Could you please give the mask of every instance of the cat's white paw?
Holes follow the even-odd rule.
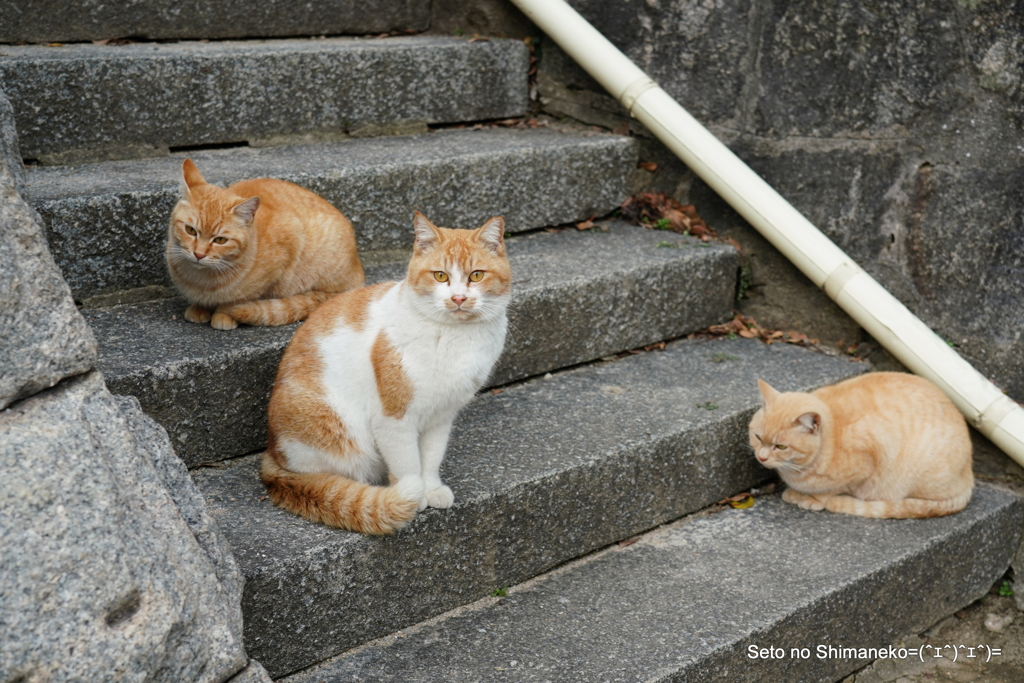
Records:
[[[423,511],[427,506],[427,501],[424,495],[425,491],[425,485],[423,479],[417,475],[408,475],[400,479],[395,486],[402,497],[407,500],[414,500],[418,501],[417,511]]]
[[[233,318],[228,315],[221,313],[213,313],[210,323],[213,328],[221,330],[230,330],[238,327],[238,322]]]
[[[427,490],[425,495],[428,506],[435,508],[448,508],[452,506],[454,502],[454,495],[451,489],[447,485],[442,485],[437,487]]]

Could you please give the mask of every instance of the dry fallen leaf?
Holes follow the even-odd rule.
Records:
[[[655,172],[659,165],[655,162],[640,162],[638,165],[639,168],[646,170],[650,172]]]
[[[727,323],[711,326],[702,334],[715,337],[736,335],[746,338],[757,338],[769,344],[779,341],[787,343],[805,346],[818,345],[818,339],[809,338],[806,334],[793,331],[772,330],[759,326],[753,318],[739,313],[734,313],[734,318]]]
[[[591,216],[590,218],[575,225],[578,230],[584,230],[589,229],[595,227],[595,224],[593,220],[595,216]]]
[[[733,508],[738,509],[746,509],[752,507],[755,503],[755,498],[749,494],[746,494],[744,498],[740,500],[736,501],[732,501],[729,503]]]
[[[671,230],[683,234],[689,234],[706,242],[712,239],[720,239],[716,232],[703,221],[693,205],[684,205],[662,192],[648,192],[629,197],[620,207],[622,218],[648,227]],[[738,249],[739,245],[733,240],[723,240]],[[640,164],[643,169],[647,163],[656,168],[655,162],[645,162]]]
[[[754,498],[750,492],[745,492],[725,498],[717,502],[716,505],[725,505],[727,504],[735,508],[742,509],[750,507],[754,504]]]

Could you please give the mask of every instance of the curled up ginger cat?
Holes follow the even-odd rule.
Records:
[[[308,519],[341,528],[372,534],[393,533],[426,507],[446,508],[454,504],[453,492],[441,482],[439,471],[454,417],[484,383],[504,347],[511,276],[503,239],[504,221],[496,216],[474,231],[437,228],[418,212],[414,218],[415,244],[404,282],[386,282],[341,294],[319,307],[296,332],[281,361],[268,408],[269,445],[262,462],[261,476],[274,503]]]
[[[919,518],[948,515],[963,509],[970,500],[973,486],[972,447],[966,422],[954,405],[938,388],[923,378],[903,373],[879,372],[862,375],[809,393],[781,393],[759,379],[763,405],[750,422],[749,439],[758,461],[777,471],[787,486],[782,499],[806,509],[830,511],[875,518]]]
[[[182,197],[172,212],[165,254],[171,279],[190,304],[183,315],[189,322],[206,323],[220,330],[234,329],[239,322],[251,325],[284,325],[304,319],[321,303],[340,292],[363,286],[364,272],[358,257],[353,227],[343,214],[316,194],[286,181],[264,178],[241,181],[224,189],[206,182],[193,161],[184,160]]]

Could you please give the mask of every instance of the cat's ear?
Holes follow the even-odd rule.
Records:
[[[245,200],[232,209],[233,214],[242,222],[247,226],[251,224],[261,201],[259,196],[255,196]]]
[[[811,434],[816,434],[820,426],[820,415],[815,412],[808,412],[797,417],[795,422],[800,425],[802,429]]]
[[[205,180],[195,164],[189,159],[185,159],[182,165],[182,187],[184,196],[188,196],[188,191],[195,187],[206,184]]]
[[[422,253],[434,247],[440,239],[441,235],[437,227],[432,224],[425,216],[416,210],[414,217],[413,224],[415,235],[415,240],[414,249],[416,253]]]
[[[776,399],[781,394],[766,382],[758,378],[758,384],[762,398],[762,405],[765,406]]]
[[[499,217],[493,217],[477,230],[475,234],[478,240],[498,255],[503,255],[505,250],[504,241],[504,236],[505,226],[503,218]]]

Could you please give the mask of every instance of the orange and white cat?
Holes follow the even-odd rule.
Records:
[[[750,423],[749,438],[758,461],[777,472],[788,486],[782,498],[805,509],[830,511],[875,518],[916,518],[946,515],[964,509],[971,497],[973,485],[972,447],[966,422],[954,405],[938,388],[923,378],[904,373],[882,372],[865,374],[809,393],[781,393],[758,379],[763,404]]]
[[[268,408],[269,446],[263,457],[261,476],[274,503],[311,520],[364,533],[387,534],[402,527],[425,507],[447,508],[453,504],[453,492],[441,481],[439,472],[454,417],[484,383],[504,347],[511,276],[503,239],[504,219],[495,216],[475,231],[438,228],[417,212],[414,219],[415,246],[404,281],[377,284],[340,295],[321,306],[297,331],[281,361]]]
[[[241,181],[224,189],[206,182],[194,163],[187,158],[183,163],[183,195],[172,212],[165,254],[171,279],[190,304],[185,313],[186,321],[211,324],[216,329],[234,329],[240,322],[252,325],[282,325],[305,319],[319,304],[338,293],[364,285],[364,274],[357,252],[354,230],[344,215],[316,194],[286,181],[264,178]]]

